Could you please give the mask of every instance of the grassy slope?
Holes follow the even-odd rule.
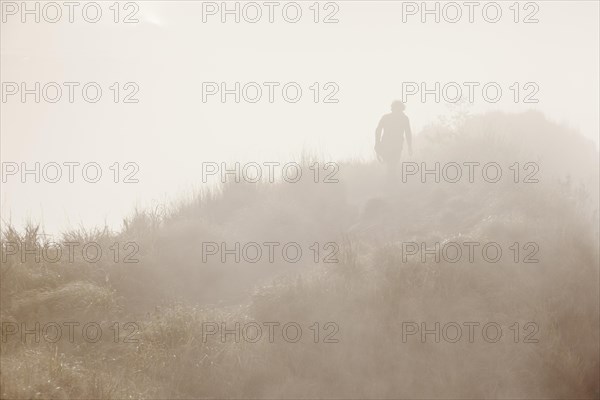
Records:
[[[136,241],[140,247],[140,264],[66,264],[21,263],[13,257],[1,267],[1,320],[19,322],[102,321],[106,333],[111,321],[137,321],[142,327],[138,344],[96,342],[21,344],[18,339],[2,343],[1,393],[3,398],[191,398],[202,397],[471,398],[512,397],[590,398],[599,396],[598,375],[598,154],[593,145],[533,112],[515,115],[489,114],[468,119],[457,131],[434,125],[419,135],[414,161],[496,161],[505,168],[514,162],[536,161],[540,166],[540,184],[424,184],[414,181],[391,188],[380,165],[348,161],[340,167],[340,184],[230,184],[166,213],[138,213],[119,234],[102,231],[69,233],[64,240],[96,240],[108,248],[113,241]],[[199,242],[224,241],[338,242],[341,246],[338,264],[269,264],[201,263]],[[398,242],[470,241],[501,243],[504,250],[514,241],[539,243],[539,264],[489,263],[435,263],[401,259]],[[401,322],[497,321],[509,336],[511,323],[535,321],[540,328],[538,344],[513,343],[510,339],[491,344],[479,340],[474,343],[401,343]],[[202,321],[250,322],[259,321],[299,322],[304,329],[316,321],[338,323],[338,344],[313,343],[309,332],[295,345],[284,341],[249,343],[211,339],[202,344]],[[33,229],[21,234],[8,227],[2,240],[35,243],[42,239]]]

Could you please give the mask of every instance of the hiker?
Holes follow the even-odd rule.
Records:
[[[405,136],[408,147],[408,153],[412,156],[412,136],[409,119],[404,112],[405,106],[403,102],[399,101],[394,101],[391,106],[391,113],[385,114],[381,119],[377,127],[375,134],[375,151],[379,161],[385,164],[391,177],[395,176],[398,163],[399,163],[403,147]]]

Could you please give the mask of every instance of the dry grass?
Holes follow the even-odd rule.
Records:
[[[599,398],[598,152],[580,137],[532,112],[518,115],[490,114],[465,119],[459,127],[431,126],[417,138],[416,161],[495,161],[505,166],[517,161],[538,161],[540,184],[424,184],[414,181],[389,189],[380,165],[354,162],[341,165],[340,184],[285,183],[225,185],[169,210],[140,211],[125,223],[121,233],[106,230],[70,232],[62,241],[96,241],[106,249],[114,242],[136,241],[140,248],[137,265],[103,261],[92,265],[77,257],[73,263],[36,263],[11,256],[1,265],[1,322],[32,324],[63,321],[98,322],[107,336],[95,344],[84,340],[26,343],[14,334],[1,346],[1,398],[393,398]],[[200,242],[221,240],[322,242],[335,241],[341,245],[338,264],[201,263]],[[539,243],[539,264],[515,264],[504,258],[500,263],[423,263],[415,257],[402,261],[400,242],[495,241],[507,247],[514,241]],[[499,322],[506,337],[496,344],[483,341],[450,343],[402,342],[402,321],[428,322]],[[228,324],[271,321],[299,323],[305,331],[299,343],[262,339],[256,343],[202,335],[203,324],[217,321]],[[2,241],[42,245],[45,237],[32,226],[21,233],[9,226],[2,232]],[[530,320],[539,326],[538,343],[513,343],[510,326],[517,321],[522,327]],[[314,343],[310,324],[331,322],[338,324],[337,343]],[[110,324],[134,320],[141,327],[131,337],[126,329],[119,332],[119,343],[114,343]],[[122,343],[128,337],[138,343]],[[300,161],[310,165],[311,156]]]

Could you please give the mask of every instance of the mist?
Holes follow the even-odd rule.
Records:
[[[48,234],[84,225],[118,229],[135,208],[151,208],[189,195],[203,183],[197,178],[204,162],[285,162],[305,151],[322,153],[327,161],[372,158],[373,130],[393,100],[405,97],[414,133],[461,108],[471,112],[540,110],[555,122],[567,124],[598,144],[598,21],[598,5],[592,2],[540,4],[539,11],[520,5],[519,21],[531,14],[539,23],[514,23],[515,13],[505,4],[500,21],[489,24],[483,17],[483,4],[475,9],[470,24],[468,8],[461,7],[462,18],[456,23],[446,22],[455,12],[438,4],[440,23],[431,15],[421,24],[421,11],[412,15],[404,2],[345,2],[319,10],[320,23],[314,23],[315,12],[305,3],[301,20],[289,24],[283,17],[283,3],[272,12],[274,23],[269,23],[269,9],[262,6],[262,18],[256,23],[245,22],[255,14],[239,5],[240,23],[235,23],[235,15],[225,15],[227,23],[221,23],[222,10],[213,15],[204,2],[165,3],[156,1],[140,3],[134,16],[140,23],[113,23],[114,14],[106,5],[101,21],[87,24],[78,8],[73,11],[74,22],[69,24],[67,9],[58,23],[40,22],[21,23],[21,12],[7,16],[1,28],[2,81],[27,84],[57,82],[64,89],[60,101],[36,103],[31,94],[23,104],[20,92],[3,100],[1,157],[4,162],[29,163],[99,162],[105,179],[91,185],[80,177],[70,184],[65,177],[56,183],[11,176],[3,181],[1,217],[21,227],[28,221],[42,223]],[[204,82],[225,83],[228,89],[251,82],[260,83],[264,94],[257,103],[237,102],[231,94],[223,104],[219,93],[202,102]],[[116,162],[138,164],[137,184],[115,184],[109,167]],[[94,104],[82,100],[82,86],[95,81],[103,89],[102,98]],[[297,82],[303,91],[298,103],[285,102],[280,89],[288,82]],[[425,89],[435,90],[436,81],[440,86],[437,99],[430,93],[422,103],[421,92],[405,95],[407,83],[425,84]],[[503,93],[495,104],[484,99],[481,88],[490,82],[498,84]],[[451,86],[443,97],[442,88],[453,81],[461,86],[463,101],[450,104],[456,92]],[[137,84],[136,103],[122,103],[135,89],[123,87],[128,81]],[[271,103],[264,82],[279,82]],[[72,104],[63,82],[77,82]],[[120,86],[120,103],[114,103],[114,91],[109,88],[117,81]],[[336,88],[323,88],[328,81],[339,88],[327,104],[323,101]],[[479,82],[469,102],[469,90],[463,82]],[[319,103],[314,102],[315,91],[309,88],[319,82]],[[519,82],[519,102],[515,102],[515,90],[509,87]],[[134,8],[122,8],[121,20],[133,12]],[[536,89],[523,87],[529,82],[538,86],[537,93],[524,101]],[[338,23],[323,23],[328,15]],[[247,97],[255,97],[251,87]]]
[[[269,398],[436,399],[588,399],[600,397],[599,100],[599,5],[595,2],[407,2],[382,1],[300,2],[82,2],[70,9],[62,3],[30,2],[1,2],[1,141],[0,398],[121,399]]]

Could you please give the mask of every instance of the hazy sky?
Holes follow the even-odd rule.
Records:
[[[74,22],[21,22],[18,15],[7,15],[1,26],[1,79],[2,83],[99,82],[104,92],[101,100],[93,105],[83,101],[77,88],[73,105],[66,100],[66,88],[59,103],[20,101],[16,95],[1,104],[1,162],[98,162],[106,175],[100,183],[90,184],[77,177],[77,183],[21,183],[13,176],[1,189],[1,217],[19,226],[26,220],[43,221],[47,230],[54,231],[80,225],[101,225],[106,221],[114,227],[138,205],[144,207],[163,203],[199,186],[202,161],[288,161],[298,157],[303,149],[318,151],[331,160],[353,157],[372,157],[374,130],[381,115],[387,112],[391,101],[402,96],[402,82],[426,82],[431,89],[435,82],[498,82],[504,91],[498,104],[486,103],[477,88],[471,112],[499,109],[511,112],[537,108],[556,121],[568,123],[598,143],[599,127],[599,7],[596,1],[538,1],[537,24],[514,23],[510,2],[500,2],[503,14],[499,23],[485,23],[479,6],[474,13],[475,23],[468,22],[466,13],[458,23],[434,22],[432,16],[423,24],[418,13],[403,23],[402,2],[352,1],[335,2],[339,7],[334,24],[314,23],[311,2],[300,2],[303,13],[300,23],[285,23],[280,7],[274,11],[275,23],[268,23],[266,13],[259,22],[221,23],[219,15],[207,17],[209,22],[203,23],[202,2],[184,1],[139,1],[138,24],[113,23],[110,3],[102,3],[103,17],[97,24],[86,23],[76,10]],[[251,82],[297,82],[303,89],[302,99],[294,104],[283,101],[280,89],[275,89],[275,103],[268,103],[265,90],[258,104],[221,102],[217,95],[202,103],[202,82],[246,83]],[[424,104],[416,96],[408,99],[406,111],[416,132],[450,110],[447,104],[434,102],[431,95]],[[115,162],[139,164],[138,184],[111,183],[109,166]],[[136,82],[138,104],[114,104],[109,87],[115,82]],[[514,103],[509,87],[515,82],[538,84],[537,104]],[[336,104],[313,103],[310,85],[319,81],[322,96],[330,92],[322,86],[330,81],[339,86]],[[320,18],[335,9],[321,6]],[[521,3],[521,19],[531,11]]]

